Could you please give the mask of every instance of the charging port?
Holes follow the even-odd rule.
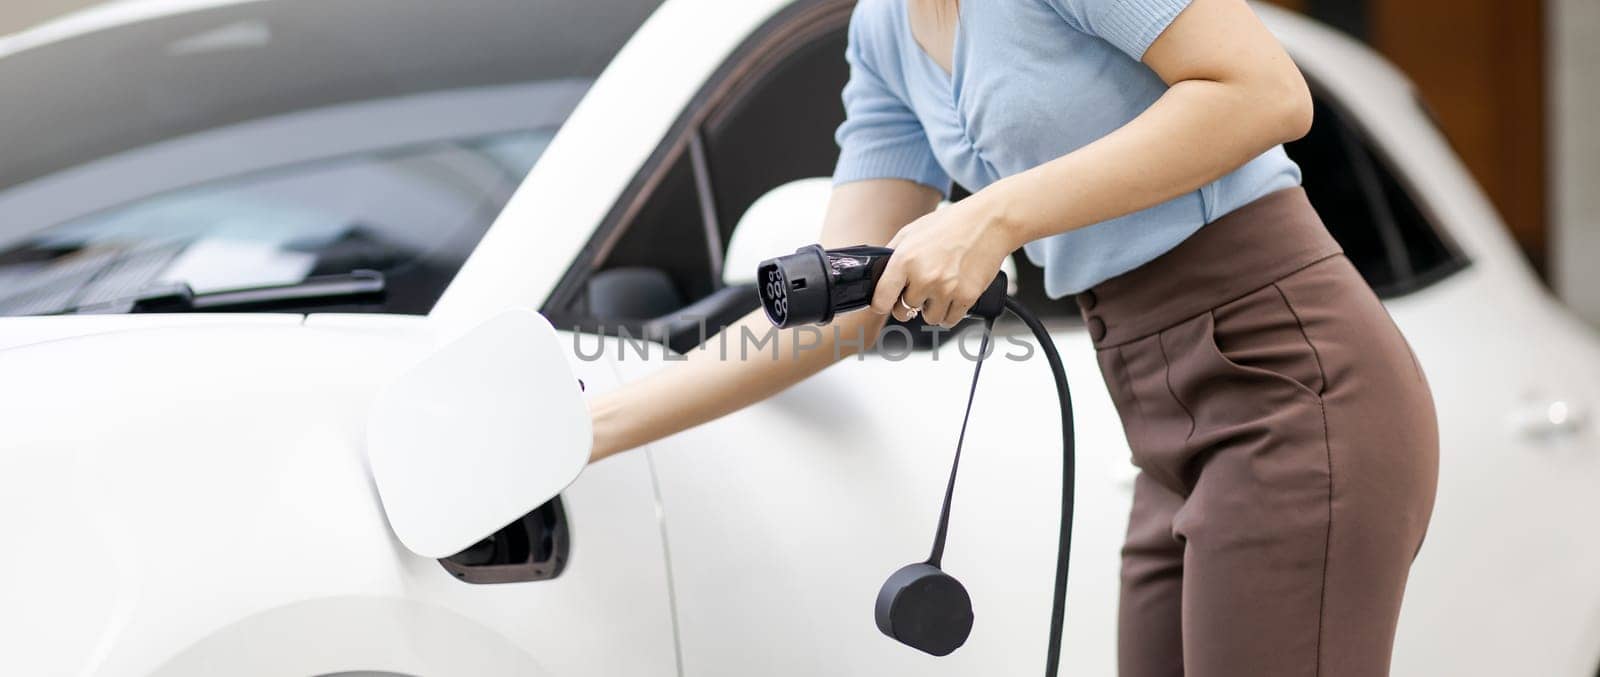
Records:
[[[567,521],[560,497],[556,497],[523,517],[463,551],[439,561],[443,568],[462,581],[477,584],[525,582],[554,579],[561,574],[568,560],[570,544]]]

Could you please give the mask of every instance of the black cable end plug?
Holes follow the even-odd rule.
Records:
[[[970,636],[974,620],[970,596],[961,583],[932,564],[921,562],[905,566],[894,573],[882,587],[877,599],[875,615],[877,625],[883,633],[901,643],[934,656],[946,656],[962,646]]]

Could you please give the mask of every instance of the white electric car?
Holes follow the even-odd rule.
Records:
[[[968,645],[942,660],[896,645],[873,627],[872,600],[887,573],[923,556],[931,538],[972,364],[952,346],[910,345],[848,361],[748,411],[584,469],[588,430],[575,377],[590,394],[640,378],[700,342],[698,316],[715,325],[752,309],[754,262],[812,240],[833,164],[849,2],[842,0],[154,0],[114,3],[0,41],[0,422],[0,675],[444,675],[615,676],[1030,675],[1043,668],[1060,478],[1055,401],[1043,359],[995,360],[983,371],[944,564],[971,589],[978,621]],[[1437,511],[1409,585],[1394,657],[1397,675],[1594,676],[1600,655],[1600,439],[1591,416],[1600,391],[1600,344],[1547,295],[1401,75],[1365,47],[1305,20],[1260,7],[1315,85],[1317,125],[1290,149],[1327,224],[1408,335],[1434,387],[1444,438]],[[1047,318],[1064,353],[1078,408],[1078,506],[1062,674],[1113,675],[1118,560],[1134,470],[1074,305],[1042,296],[1036,270],[1019,259],[1016,294]]]

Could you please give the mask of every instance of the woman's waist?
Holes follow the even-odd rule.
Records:
[[[1306,197],[1305,191],[1297,186],[1272,193],[1236,209],[1191,234],[1171,249],[1134,268],[1103,281],[1077,295],[1077,301],[1090,326],[1091,334],[1097,345],[1115,345],[1147,335],[1266,286],[1312,264],[1342,253]]]

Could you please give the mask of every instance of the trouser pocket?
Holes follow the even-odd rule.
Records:
[[[1317,352],[1302,329],[1290,304],[1274,285],[1270,285],[1147,337],[1099,351],[1100,365],[1127,434],[1134,463],[1161,484],[1182,496],[1191,493],[1209,454],[1231,442],[1231,436],[1262,434],[1284,424],[1291,411],[1296,418],[1318,409],[1326,381]]]
[[[1319,398],[1327,383],[1317,353],[1282,290],[1275,283],[1214,309],[1211,313],[1210,344],[1225,369],[1252,378],[1280,379],[1297,386]]]

